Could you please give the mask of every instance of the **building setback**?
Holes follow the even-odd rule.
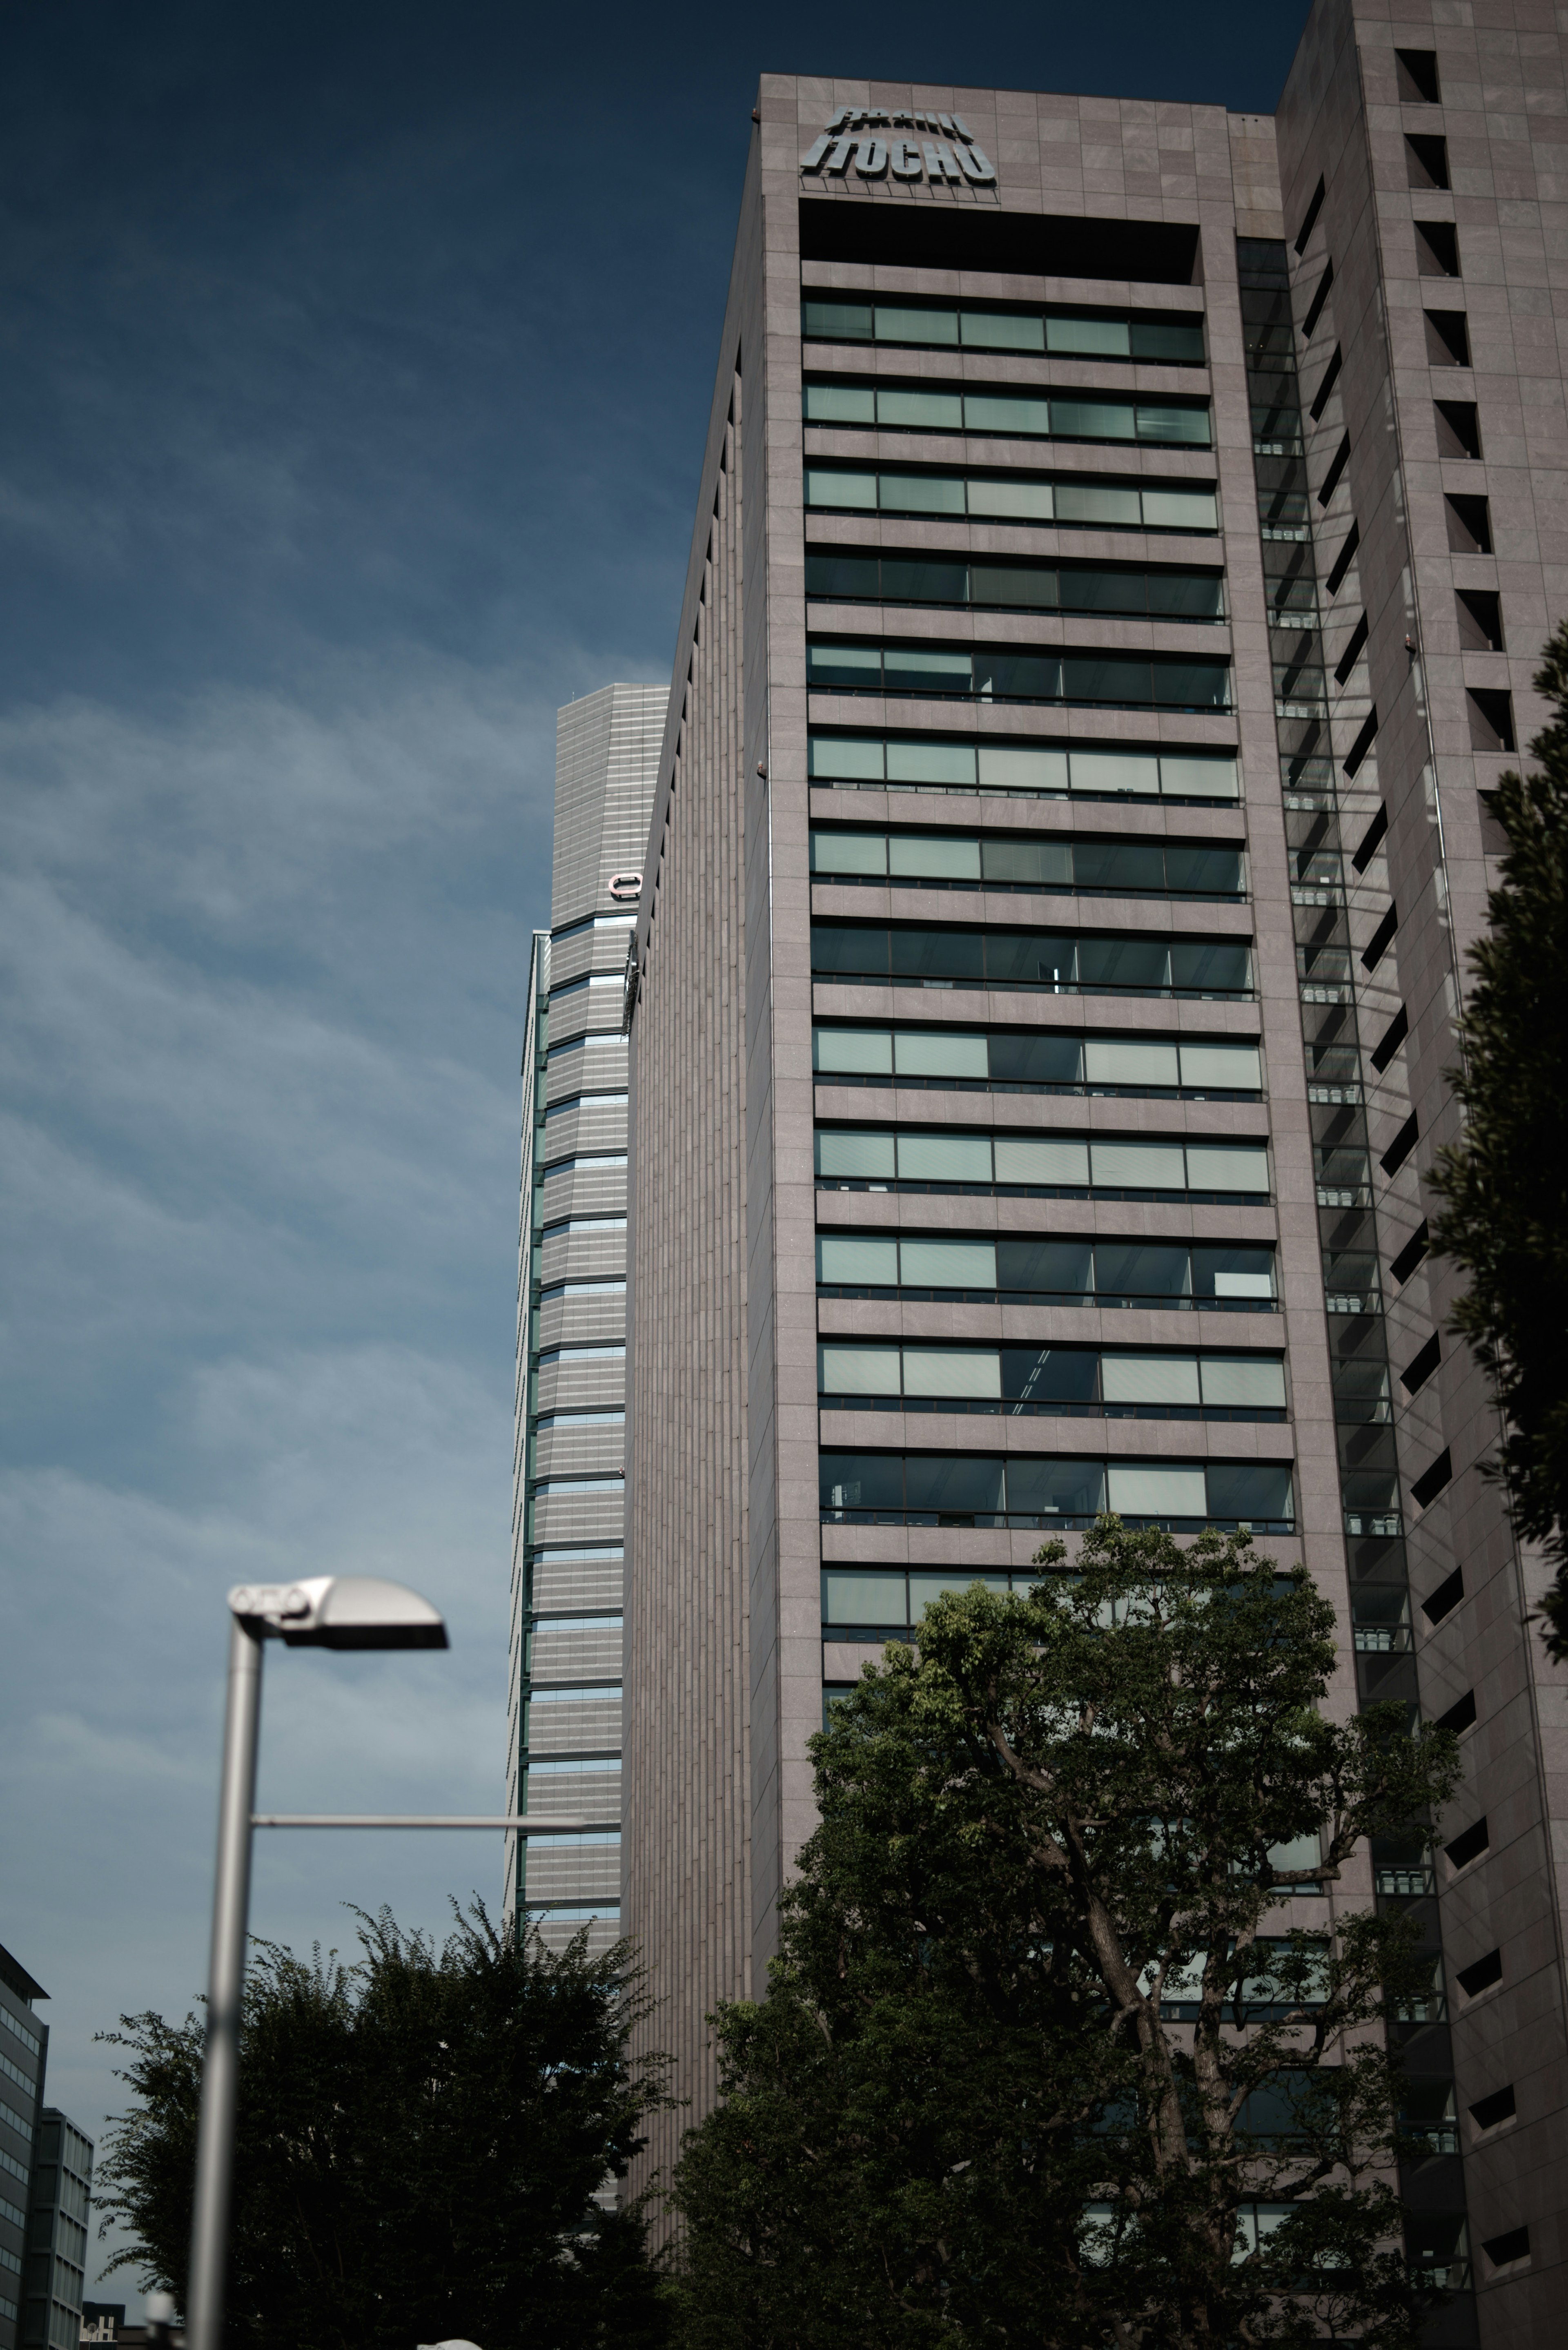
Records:
[[[808,1741],[832,1692],[947,1579],[1023,1577],[1040,1541],[1111,1506],[1135,1523],[1251,1524],[1265,1554],[1307,1565],[1341,1618],[1334,1711],[1394,1696],[1461,1731],[1464,1773],[1441,1851],[1381,1849],[1298,1923],[1377,1900],[1410,1908],[1432,1958],[1431,1996],[1406,2040],[1412,2261],[1460,2289],[1428,2338],[1522,2345],[1559,2338],[1568,2173],[1562,1883],[1563,1683],[1524,1619],[1546,1569],[1516,1551],[1485,1461],[1497,1429],[1483,1378],[1445,1328],[1455,1279],[1426,1255],[1424,1171],[1459,1127],[1445,1074],[1500,840],[1484,795],[1543,715],[1530,681],[1541,642],[1568,604],[1568,423],[1559,321],[1568,296],[1568,82],[1552,11],[1321,0],[1273,119],[1168,103],[764,76],[744,190],[633,951],[624,1927],[641,1943],[691,2114],[660,2122],[647,2163],[665,2168],[715,2091],[707,2012],[764,1987],[784,1883],[814,1819]]]
[[[589,1830],[506,1840],[505,1912],[524,1910],[549,1946],[561,1947],[586,1925],[591,1950],[606,1948],[618,1934],[624,1460],[628,1048],[622,1030],[626,970],[668,689],[615,683],[559,711],[550,931],[534,933],[524,1045],[507,1766],[508,1808],[603,1822]]]

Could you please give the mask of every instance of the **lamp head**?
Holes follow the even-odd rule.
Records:
[[[444,1622],[430,1603],[406,1586],[377,1577],[326,1576],[302,1579],[287,1585],[239,1586],[229,1593],[230,1610],[259,1637],[277,1636],[289,1646],[316,1646],[337,1649],[380,1649],[445,1648],[450,1645]]]

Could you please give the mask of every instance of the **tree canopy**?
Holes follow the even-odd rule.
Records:
[[[1397,1703],[1338,1721],[1323,1711],[1334,1661],[1333,1611],[1301,1571],[1282,1575],[1241,1536],[1203,1535],[1189,1546],[1106,1519],[1086,1537],[1072,1574],[1047,1572],[1027,1597],[955,1593],[928,1608],[915,1649],[895,1645],[836,1705],[814,1747],[821,1825],[802,1852],[766,1998],[717,2014],[723,2102],[687,2140],[673,2198],[684,2225],[680,2290],[693,2350],[817,2350],[817,2345],[1156,2345],[1324,2342],[1353,2334],[1384,2350],[1414,2343],[1416,2309],[1391,2189],[1399,2082],[1381,2026],[1430,1992],[1405,1918],[1328,1906],[1346,1862],[1369,1835],[1400,1832],[1446,1798],[1455,1779],[1455,1741],[1427,1726],[1412,1736]],[[1038,1556],[1059,1571],[1061,1543]]]
[[[228,2339],[279,2350],[392,2350],[465,2335],[493,2350],[573,2350],[662,2340],[659,2291],[645,2257],[643,2213],[594,2199],[639,2147],[641,2118],[663,2099],[663,2058],[629,2059],[628,2038],[649,2007],[623,1947],[590,1960],[583,1939],[558,1955],[495,1929],[477,1903],[442,1946],[399,1929],[389,1913],[361,1919],[362,1960],[349,1967],[258,1942],[244,1991]],[[195,2014],[173,2024],[149,2012],[104,2036],[130,2054],[120,2074],[136,2103],[110,2126],[98,2204],[133,2238],[117,2262],[184,2300],[204,2022]]]
[[[1555,1585],[1544,1602],[1550,1652],[1568,1659],[1568,1367],[1562,1337],[1568,1326],[1568,621],[1549,640],[1534,683],[1558,714],[1530,743],[1538,774],[1505,773],[1490,799],[1509,842],[1501,888],[1488,895],[1489,932],[1469,952],[1473,983],[1459,1028],[1464,1058],[1450,1078],[1467,1116],[1463,1139],[1439,1155],[1429,1180],[1444,1204],[1432,1227],[1432,1243],[1471,1276],[1452,1318],[1490,1375],[1506,1423],[1498,1462],[1518,1534],[1545,1546],[1556,1567]]]

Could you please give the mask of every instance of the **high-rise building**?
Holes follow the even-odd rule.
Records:
[[[48,1996],[5,1947],[0,1945],[0,2350],[15,2350],[20,2339],[28,2195],[47,2064],[48,2029],[34,2012],[34,2002]]]
[[[27,2242],[20,2340],[24,2350],[76,2350],[82,2327],[94,2145],[62,2112],[47,2106],[40,2114],[28,2199]]]
[[[1546,1568],[1516,1549],[1487,1461],[1497,1429],[1484,1378],[1446,1327],[1456,1275],[1427,1254],[1425,1170],[1459,1127],[1446,1073],[1501,841],[1486,795],[1542,717],[1532,669],[1567,595],[1565,39],[1541,5],[1319,0],[1274,118],[1192,104],[766,76],[758,98],[633,951],[624,1926],[640,1941],[692,2115],[714,2095],[707,2011],[763,1987],[784,1883],[814,1817],[808,1740],[832,1694],[947,1581],[1024,1578],[1036,1546],[1106,1508],[1180,1531],[1251,1524],[1265,1555],[1306,1562],[1344,1626],[1335,1709],[1394,1696],[1461,1732],[1464,1772],[1442,1847],[1377,1850],[1301,1924],[1376,1899],[1409,1908],[1431,1960],[1430,2001],[1405,2028],[1411,2261],[1460,2288],[1430,2338],[1516,2345],[1556,2338],[1568,2231],[1568,2066],[1563,1972],[1563,1684],[1526,1618]],[[668,2169],[685,2116],[669,2117],[648,2157]]]
[[[507,1836],[505,1912],[524,1911],[548,1945],[561,1947],[587,1923],[591,1949],[603,1949],[618,1935],[621,1709],[628,1105],[624,1014],[628,955],[668,697],[667,687],[612,684],[559,711],[550,931],[534,933],[524,1044],[507,1774],[508,1804],[514,1811],[594,1818],[604,1825],[526,1838]]]

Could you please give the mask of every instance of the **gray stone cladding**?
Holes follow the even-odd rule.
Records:
[[[627,1045],[622,1031],[626,966],[635,891],[668,696],[666,687],[613,684],[564,707],[558,714],[551,933],[535,935],[524,1061],[507,1793],[517,1810],[613,1823],[619,1819],[624,1523],[627,1141]],[[505,1909],[524,1908],[546,1944],[560,1947],[586,1925],[592,1950],[607,1947],[619,1934],[619,1835],[607,1825],[579,1835],[507,1840]]]
[[[824,1618],[824,1577],[836,1571],[1016,1574],[1044,1538],[1041,1522],[822,1505],[818,1452],[1106,1460],[1127,1474],[1289,1462],[1293,1509],[1260,1548],[1309,1567],[1340,1624],[1333,1711],[1405,1688],[1433,1716],[1474,1687],[1479,1715],[1449,1833],[1488,1812],[1491,1846],[1468,1868],[1385,1856],[1376,1882],[1438,1887],[1447,1974],[1407,2046],[1432,2152],[1405,2180],[1419,2215],[1409,2256],[1461,2288],[1431,2341],[1542,2342],[1563,2223],[1563,1973],[1553,1853],[1561,1844],[1562,1685],[1521,1620],[1540,1568],[1515,1561],[1495,1492],[1476,1472],[1492,1430],[1474,1366],[1445,1338],[1436,1376],[1405,1378],[1452,1299],[1412,1253],[1431,1150],[1456,1130],[1446,1084],[1465,946],[1481,923],[1490,840],[1478,793],[1508,760],[1472,740],[1506,690],[1522,738],[1537,720],[1528,677],[1553,607],[1564,401],[1553,318],[1563,227],[1562,44],[1550,11],[1407,2],[1397,16],[1339,5],[1314,11],[1277,120],[1192,105],[766,76],[761,83],[644,868],[628,1076],[626,1794],[622,1918],[649,1966],[686,2113],[657,2126],[639,2181],[670,2164],[715,2089],[706,2012],[762,1987],[793,1858],[814,1823],[808,1738],[870,1647]],[[874,1341],[1257,1350],[1285,1361],[1285,1418],[1010,1414],[819,1402],[818,1347]],[[1261,1312],[886,1290],[817,1295],[818,1234],[1171,1243],[1272,1249],[1275,1294]],[[1251,404],[1238,240],[1289,251],[1328,730],[1339,844],[1319,854],[1281,763],[1295,689],[1272,623],[1254,452],[1272,446]],[[873,922],[1242,939],[1251,950],[1247,988],[1204,997],[812,979],[812,920]],[[1243,845],[1246,903],[1215,907],[813,879],[812,827],[850,825],[942,837]],[[818,1129],[1268,1147],[1268,1193],[819,1180]],[[1096,1068],[1117,1039],[1255,1046],[1262,1087],[1098,1083],[1044,1088],[971,1075],[961,1083],[815,1066],[813,1024],[946,1037],[1079,1037]],[[808,558],[973,566],[1024,561],[1222,567],[1223,618],[1191,620],[807,593]],[[1203,362],[803,330],[803,301],[894,310],[929,303],[1202,321]],[[898,690],[892,671],[976,648],[1002,654],[1220,658],[1229,683],[1218,702]],[[961,116],[999,175],[990,187],[801,172],[826,123],[844,108]],[[1367,1503],[1335,1416],[1345,1329],[1375,1292],[1385,1305],[1400,1487]],[[1209,405],[1209,444],[1018,435],[1002,401],[954,425],[970,394]],[[1355,1298],[1319,1217],[1334,1207],[1337,1107],[1365,1118],[1376,1246]],[[1240,796],[1080,790],[1077,754],[1234,761]],[[1317,906],[1346,927],[1361,1041],[1340,1071],[1304,960]],[[1347,1541],[1407,1543],[1414,1624],[1356,1629]],[[886,472],[1068,485],[1060,511],[1005,500],[896,510],[874,485]],[[1217,532],[1070,519],[1102,484],[1213,495]],[[1505,650],[1475,650],[1460,632],[1454,589],[1497,586],[1508,608]],[[1469,305],[1475,369],[1431,362],[1422,310]],[[813,673],[816,640],[898,656],[854,692]],[[1445,57],[1441,109],[1398,94],[1393,51],[1414,43]],[[1431,124],[1449,139],[1451,190],[1410,188],[1405,137]],[[834,772],[811,747],[844,736],[919,748],[897,767]],[[1457,224],[1463,274],[1436,286],[1414,242],[1417,217]],[[1490,498],[1494,552],[1450,551],[1449,495]],[[1376,1895],[1366,1860],[1295,1918],[1315,1931]],[[1480,406],[1482,455],[1459,458],[1437,434],[1435,399]],[[1007,785],[1040,745],[1074,754],[1073,786]],[[1483,2134],[1468,2106],[1506,2080],[1519,2082],[1519,2120]],[[873,482],[832,512],[805,492],[816,464]],[[1455,1971],[1503,1942],[1504,1980],[1468,1997]],[[1462,1568],[1463,1604],[1431,1621],[1420,1606]],[[837,411],[804,416],[803,382],[836,387]],[[1184,283],[1168,237],[1197,232]],[[1403,1004],[1410,1037],[1381,1049]],[[1295,252],[1320,173],[1326,195]]]

